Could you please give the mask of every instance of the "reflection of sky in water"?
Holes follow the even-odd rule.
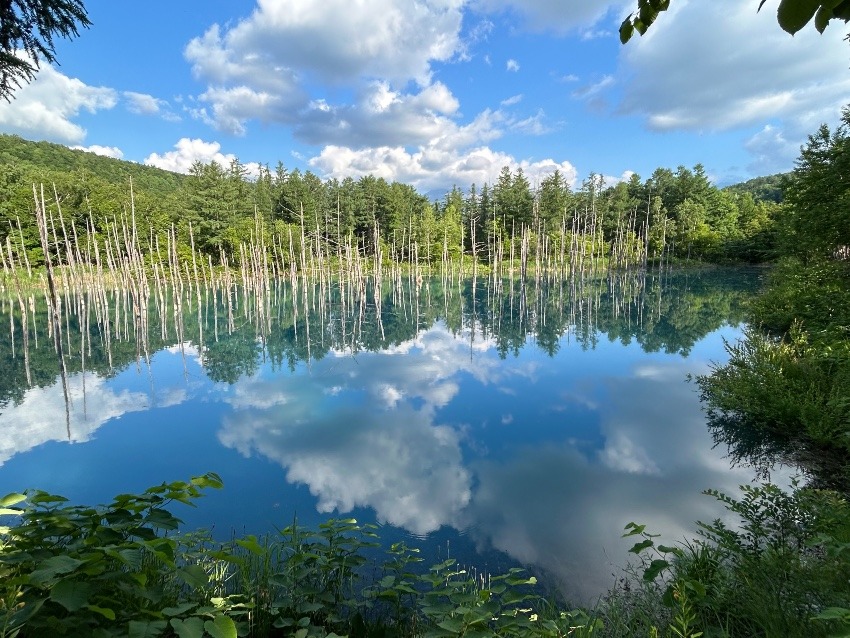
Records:
[[[67,445],[61,387],[30,390],[20,405],[8,407],[0,417],[0,493],[35,486],[86,502],[104,502],[114,494],[213,470],[223,475],[226,490],[209,495],[199,510],[175,510],[191,525],[215,525],[225,537],[230,530],[260,532],[288,523],[294,515],[307,524],[349,510],[421,536],[448,527],[463,530],[478,548],[502,550],[518,561],[547,568],[570,594],[595,595],[610,587],[615,566],[624,564],[627,545],[619,536],[629,520],[645,522],[672,540],[688,532],[696,519],[712,519],[720,513],[713,501],[699,493],[708,486],[729,492],[753,477],[747,470],[730,470],[721,450],[712,450],[695,390],[684,376],[707,371],[709,360],[723,357],[722,338],[735,338],[737,331],[727,327],[697,342],[687,359],[600,340],[595,350],[584,350],[565,335],[554,359],[532,344],[500,361],[493,342],[452,334],[439,323],[383,353],[334,353],[288,373],[265,367],[229,386],[208,381],[192,349],[184,360],[178,348],[156,354],[150,370],[130,368],[109,381],[87,374],[84,410],[81,375],[72,376],[72,440],[82,445]]]

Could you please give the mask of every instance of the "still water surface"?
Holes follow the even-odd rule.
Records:
[[[308,526],[340,514],[382,524],[381,537],[421,547],[426,561],[437,562],[448,554],[492,572],[521,563],[573,598],[591,600],[612,585],[630,545],[619,536],[628,521],[644,522],[671,541],[721,513],[713,500],[699,493],[708,487],[730,492],[753,478],[751,469],[731,467],[725,449],[714,448],[694,385],[686,379],[725,359],[723,342],[741,335],[742,302],[758,288],[760,274],[754,271],[709,271],[576,283],[460,282],[388,282],[357,297],[352,291],[282,285],[257,305],[237,292],[207,291],[196,307],[188,293],[179,315],[161,306],[151,308],[143,345],[123,316],[110,309],[111,343],[105,342],[103,326],[90,325],[88,346],[79,336],[80,319],[68,320],[68,413],[42,311],[30,318],[29,365],[34,387],[26,387],[20,329],[1,345],[0,494],[33,486],[86,503],[106,502],[114,495],[214,470],[223,477],[225,489],[206,495],[198,509],[175,508],[188,527],[213,526],[216,534],[266,533],[297,519]],[[2,308],[16,322],[15,303]]]

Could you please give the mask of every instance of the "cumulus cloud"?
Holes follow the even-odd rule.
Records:
[[[765,125],[760,131],[749,138],[743,147],[753,155],[753,160],[748,167],[751,172],[764,174],[782,172],[786,171],[792,165],[800,150],[800,140],[789,141],[786,137],[786,132],[771,125]]]
[[[123,158],[123,152],[120,148],[107,146],[93,145],[87,147],[76,145],[70,147],[71,149],[80,150],[107,157],[119,159]]]
[[[176,150],[168,151],[162,154],[152,153],[144,160],[144,164],[174,172],[187,174],[195,162],[199,161],[204,164],[215,162],[225,167],[238,158],[233,154],[225,154],[221,152],[221,144],[217,142],[206,142],[200,139],[181,138],[174,146]],[[255,176],[259,173],[260,165],[256,163],[251,162],[243,164],[249,176]]]
[[[512,72],[516,72],[520,70],[520,64],[514,59],[508,59],[506,63],[506,70]]]
[[[461,48],[460,34],[463,0],[428,0],[413,5],[403,0],[382,0],[366,3],[351,3],[344,0],[329,0],[325,2],[261,0],[250,17],[223,31],[218,25],[214,25],[201,37],[193,39],[186,48],[185,54],[197,76],[214,84],[252,85],[282,81],[288,84],[293,78],[292,69],[315,75],[324,81],[349,82],[362,78],[385,78],[402,83],[412,79],[426,84],[430,76],[430,62],[451,59]]]
[[[564,32],[581,28],[585,29],[596,24],[608,15],[622,13],[625,8],[635,4],[633,0],[626,0],[582,2],[571,2],[567,3],[557,0],[474,0],[473,5],[478,11],[493,12],[507,11],[518,15],[527,29]]]
[[[12,103],[0,102],[0,126],[6,132],[68,144],[78,144],[84,140],[87,131],[72,121],[83,110],[93,113],[113,108],[117,102],[117,93],[111,88],[89,86],[80,80],[63,75],[50,66],[44,64],[33,82],[19,89]]]
[[[168,121],[180,121],[180,117],[172,111],[167,101],[147,94],[129,91],[124,91],[122,95],[126,103],[127,110],[134,114],[145,115],[156,115]]]
[[[850,90],[850,78],[846,69],[847,50],[841,29],[828,29],[822,36],[809,26],[792,37],[780,29],[771,11],[756,12],[756,6],[734,0],[720,0],[710,3],[682,0],[671,5],[671,9],[644,37],[635,38],[621,52],[621,74],[629,79],[619,111],[642,116],[650,129],[661,131],[677,130],[716,131],[775,122],[770,132],[751,142],[758,159],[766,137],[780,135],[793,146],[798,146],[820,122],[835,122]]]
[[[390,180],[396,180],[410,184],[421,190],[441,188],[455,184],[475,184],[494,183],[500,170],[506,165],[514,171],[521,167],[529,179],[539,180],[558,169],[571,186],[576,182],[577,174],[575,167],[568,161],[557,162],[551,158],[538,161],[519,160],[508,154],[483,146],[467,149],[441,149],[431,146],[409,151],[402,147],[382,147],[356,150],[348,147],[326,146],[319,155],[309,160],[310,166],[331,177],[343,178],[349,176],[356,178],[371,174]]]
[[[423,87],[417,92],[394,91],[386,81],[375,81],[363,87],[352,104],[332,105],[323,100],[316,101],[292,123],[294,135],[305,142],[318,145],[330,142],[351,147],[410,145],[416,145],[435,140],[450,140],[454,143],[469,143],[474,140],[491,139],[498,135],[497,124],[500,116],[487,111],[481,114],[468,125],[461,126],[453,119],[459,108],[459,101],[444,84],[437,82]]]

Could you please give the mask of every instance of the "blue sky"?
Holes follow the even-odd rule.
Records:
[[[522,167],[533,182],[558,167],[577,188],[590,172],[601,173],[610,184],[634,171],[646,179],[655,168],[702,163],[713,180],[720,185],[790,169],[800,147],[820,123],[835,124],[850,95],[850,48],[844,41],[845,25],[832,23],[822,36],[809,26],[792,38],[780,30],[775,19],[777,0],[768,0],[759,14],[757,0],[676,0],[647,35],[620,46],[616,29],[637,0],[419,0],[150,0],[143,3],[85,0],[93,26],[75,40],[57,42],[58,66],[44,67],[34,83],[20,90],[12,104],[0,104],[0,131],[35,140],[47,140],[183,172],[196,160],[277,165],[312,171],[324,178],[372,174],[409,183],[423,192],[494,181],[503,166]]]

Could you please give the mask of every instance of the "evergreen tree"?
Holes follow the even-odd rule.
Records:
[[[16,89],[33,80],[42,61],[50,64],[56,61],[54,40],[56,35],[70,39],[79,35],[79,27],[87,28],[91,24],[81,0],[16,0],[0,2],[0,96],[10,102]]]

